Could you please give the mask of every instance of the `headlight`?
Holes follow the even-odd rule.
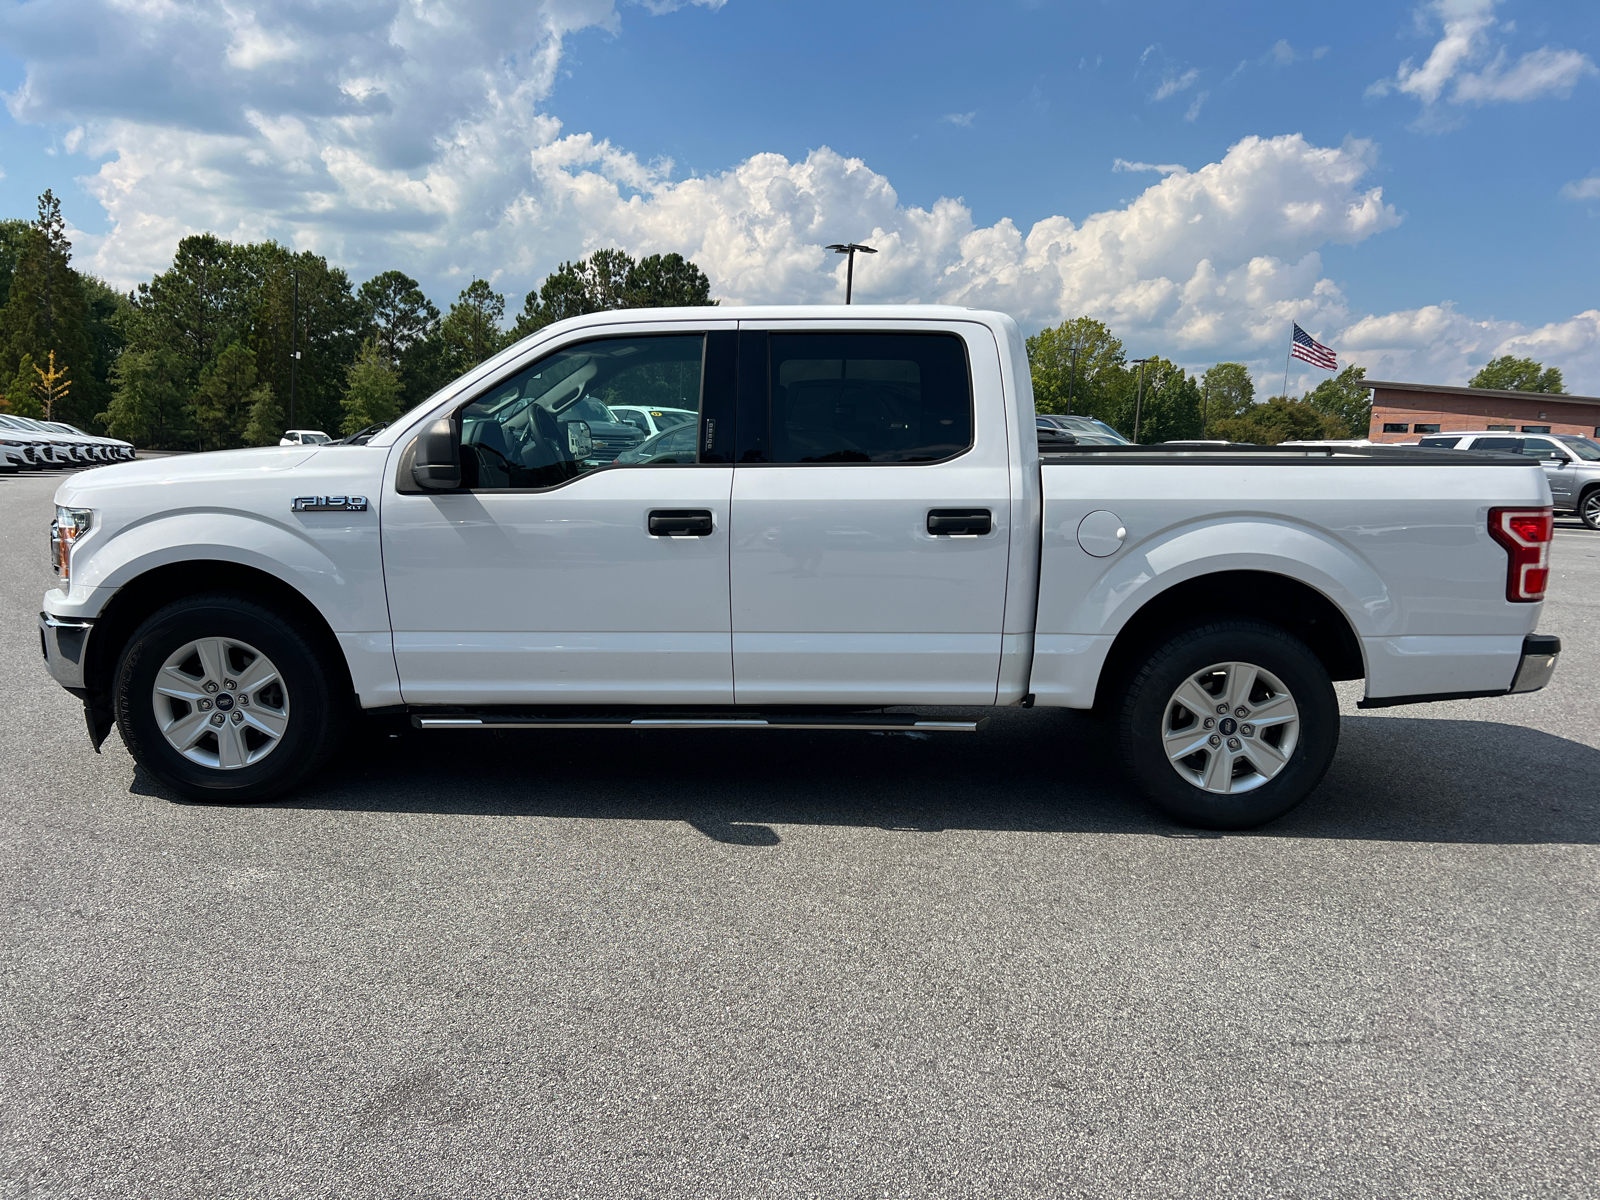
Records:
[[[74,544],[92,528],[92,510],[57,507],[55,520],[52,524],[50,537],[52,565],[59,578],[59,587],[64,593],[70,590],[71,551]]]

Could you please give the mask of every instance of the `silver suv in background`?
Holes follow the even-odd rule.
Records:
[[[1476,431],[1423,436],[1419,444],[1423,447],[1519,454],[1540,460],[1551,490],[1555,512],[1577,515],[1589,529],[1600,531],[1600,443],[1580,435],[1513,433],[1506,431]]]

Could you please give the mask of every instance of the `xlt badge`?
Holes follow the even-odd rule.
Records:
[[[291,503],[291,512],[333,512],[366,511],[368,507],[368,500],[362,496],[306,496],[294,498]]]

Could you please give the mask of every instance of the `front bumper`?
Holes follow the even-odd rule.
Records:
[[[41,612],[39,616],[39,625],[43,654],[50,675],[68,689],[85,689],[85,667],[88,642],[94,622],[57,617]]]

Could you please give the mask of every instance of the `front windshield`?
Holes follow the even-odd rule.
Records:
[[[1600,461],[1600,445],[1590,439],[1579,436],[1562,436],[1559,440],[1578,457],[1587,461]]]
[[[583,397],[570,407],[561,412],[558,419],[562,421],[582,420],[589,424],[604,423],[618,423],[617,417],[603,403],[588,397]]]

